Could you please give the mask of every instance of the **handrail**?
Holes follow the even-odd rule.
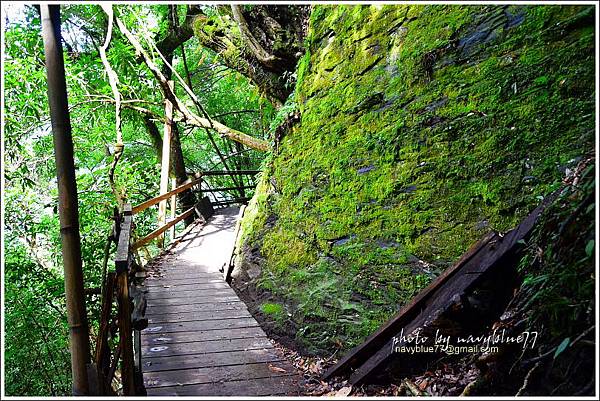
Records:
[[[157,204],[162,201],[167,199],[173,195],[177,194],[194,186],[202,181],[202,178],[198,178],[198,179],[182,185],[170,191],[163,194],[150,199],[132,208],[132,213],[136,214],[152,206]]]
[[[229,175],[254,175],[258,174],[261,170],[231,170],[229,171],[206,171],[202,172],[203,177],[204,176],[210,176]]]
[[[153,239],[157,237],[173,226],[180,221],[193,214],[198,205],[197,203],[195,206],[182,213],[174,219],[168,222],[151,233],[135,242],[132,246],[132,250],[135,250],[151,241]]]
[[[243,185],[245,186],[229,187],[221,187],[219,188],[201,189],[196,192],[214,192],[221,191],[219,192],[225,191],[229,191],[243,189],[252,189],[256,187],[255,185]]]

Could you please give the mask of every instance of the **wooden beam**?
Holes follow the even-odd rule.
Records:
[[[130,258],[130,241],[133,218],[130,204],[125,204],[123,207],[123,217],[121,223],[121,227],[117,244],[117,248],[115,258],[115,268],[117,273],[128,270]]]
[[[204,176],[211,176],[230,175],[232,174],[237,175],[253,175],[257,174],[261,171],[259,170],[232,170],[230,171],[208,171],[202,172],[203,177]]]
[[[117,277],[118,287],[117,285],[119,310],[118,316],[121,357],[122,362],[121,367],[121,377],[123,385],[123,394],[127,396],[135,395],[134,370],[133,348],[131,322],[131,303],[129,295],[128,272],[123,270]]]
[[[143,238],[136,241],[132,247],[132,250],[135,250],[146,244],[160,235],[180,221],[193,214],[197,206],[194,206],[178,216],[173,220],[165,224]]]
[[[227,187],[219,188],[205,189],[201,189],[196,192],[203,192],[201,193],[209,192],[226,191],[230,191],[242,189],[253,189],[257,186],[253,185],[245,185],[247,186]]]
[[[150,199],[132,208],[132,214],[136,214],[146,209],[159,203],[159,202],[188,189],[198,184],[202,181],[202,177],[182,185],[166,193]]]

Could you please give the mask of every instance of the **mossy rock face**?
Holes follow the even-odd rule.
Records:
[[[315,6],[311,14],[306,54],[298,64],[295,98],[302,120],[282,138],[243,222],[243,257],[260,266],[260,274],[252,282],[285,302],[297,327],[296,340],[315,350],[352,347],[373,331],[487,231],[508,231],[539,203],[540,199],[559,186],[565,170],[594,145],[594,47],[593,6],[540,6],[372,5],[368,6]]]

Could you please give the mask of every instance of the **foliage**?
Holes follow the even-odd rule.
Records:
[[[566,336],[577,335],[593,323],[594,297],[594,245],[595,227],[594,220],[596,204],[594,200],[595,192],[595,167],[592,163],[580,172],[577,185],[571,184],[562,192],[557,200],[544,214],[542,222],[537,228],[528,244],[525,256],[521,259],[520,266],[524,276],[523,291],[528,294],[528,300],[525,306],[530,312],[530,324],[547,327],[552,336]]]

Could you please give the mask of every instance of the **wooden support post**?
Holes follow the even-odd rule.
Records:
[[[171,212],[170,216],[171,220],[174,220],[176,216],[176,196],[174,193],[171,197]],[[169,229],[170,237],[171,241],[174,241],[175,237],[175,225],[174,225]],[[171,183],[172,190],[176,189],[176,178],[172,178]]]
[[[121,365],[121,375],[123,386],[123,395],[135,395],[134,363],[131,322],[131,303],[129,295],[128,270],[121,272],[118,276],[118,295],[119,311],[118,316],[120,345],[122,362]]]
[[[161,195],[168,192],[170,157],[170,149],[172,136],[173,114],[173,105],[169,99],[165,99],[165,119],[163,143],[160,185],[160,189],[159,194]],[[166,220],[167,200],[159,202],[158,219],[158,227],[165,225]],[[158,238],[159,246],[164,247],[164,234],[161,234]],[[172,90],[174,86],[173,81],[167,82]]]
[[[66,85],[60,26],[60,9],[58,5],[40,5],[48,88],[48,96],[52,127],[58,186],[60,227],[68,324],[70,331],[70,344],[72,379],[72,392],[74,396],[90,395],[87,365],[90,361],[90,352],[88,326],[86,314],[82,266],[78,213],[78,201],[73,153],[74,154]]]

